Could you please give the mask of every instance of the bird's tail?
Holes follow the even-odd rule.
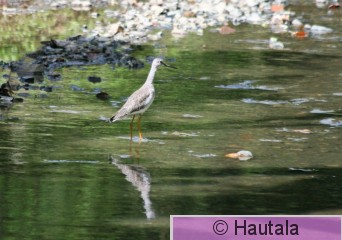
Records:
[[[127,116],[127,115],[123,113],[123,112],[119,110],[119,111],[114,114],[110,119],[110,122],[114,122],[118,121],[122,119],[126,116]]]
[[[115,118],[116,114],[114,115],[109,119],[110,123],[115,122],[117,120]]]

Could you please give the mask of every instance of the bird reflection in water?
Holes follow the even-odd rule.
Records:
[[[149,173],[146,170],[146,169],[138,165],[133,165],[123,164],[117,159],[111,156],[110,155],[110,160],[113,165],[114,165],[126,176],[125,179],[131,183],[140,193],[144,203],[145,214],[146,214],[147,219],[151,219],[155,218],[155,213],[152,207],[152,203],[150,199],[151,178]]]

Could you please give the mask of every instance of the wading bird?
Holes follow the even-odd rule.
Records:
[[[110,122],[114,122],[125,118],[131,115],[133,116],[130,125],[130,138],[132,142],[132,133],[134,120],[136,115],[140,115],[139,116],[137,124],[139,133],[139,142],[143,139],[142,135],[141,126],[141,122],[142,114],[149,108],[153,101],[155,96],[155,90],[153,84],[154,77],[157,70],[159,66],[163,65],[163,66],[176,69],[176,67],[170,66],[164,63],[161,58],[155,58],[152,63],[150,71],[146,80],[144,84],[129,97],[124,105],[110,118]]]

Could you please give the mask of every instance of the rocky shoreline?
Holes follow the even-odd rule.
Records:
[[[0,101],[6,103],[1,105],[7,106],[11,100],[16,101],[22,101],[12,97],[13,92],[22,88],[27,90],[32,89],[32,84],[43,82],[44,76],[53,81],[61,80],[61,75],[53,70],[64,67],[110,64],[115,68],[121,66],[133,69],[140,68],[144,66],[143,62],[135,58],[130,55],[131,49],[131,45],[125,42],[97,36],[89,37],[80,36],[71,37],[65,40],[53,40],[42,42],[42,47],[38,50],[29,54],[24,58],[18,61],[8,63],[4,62],[0,62],[0,67],[9,69],[10,74],[2,76],[7,78],[7,82],[3,84],[0,89]],[[44,88],[40,89],[48,92],[52,91],[51,87]]]
[[[22,1],[16,1],[17,5],[8,3],[1,6],[3,15],[30,14],[48,9],[57,9],[69,7],[75,10],[89,11],[89,17],[98,18],[100,14],[96,10],[101,8],[108,7],[108,9],[102,11],[105,19],[110,19],[113,23],[104,25],[99,22],[93,30],[84,26],[82,35],[71,37],[65,40],[57,40],[53,39],[42,43],[41,49],[29,54],[23,59],[10,63],[0,62],[1,68],[8,68],[13,72],[17,73],[21,84],[13,86],[10,81],[11,76],[5,76],[9,80],[0,88],[0,99],[12,96],[12,91],[35,82],[41,81],[45,75],[49,80],[57,80],[62,77],[53,71],[58,67],[109,64],[131,68],[142,68],[144,64],[130,55],[132,46],[160,40],[163,36],[163,31],[170,31],[173,37],[182,37],[190,33],[199,35],[203,35],[203,31],[209,28],[221,34],[233,34],[239,24],[250,24],[259,25],[269,28],[271,34],[290,34],[295,37],[304,38],[333,32],[333,29],[316,25],[311,25],[301,18],[296,16],[296,13],[286,9],[289,4],[287,0],[206,0],[168,1],[156,0],[145,1],[129,0],[116,1],[102,0],[81,0],[67,1],[63,0],[51,1],[31,1],[28,6],[28,1]],[[338,8],[339,4],[334,1],[328,1],[316,0],[316,6],[333,11],[334,7]],[[283,49],[285,45],[272,36],[268,47],[275,49]]]

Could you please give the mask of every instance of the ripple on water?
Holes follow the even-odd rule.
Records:
[[[333,110],[324,110],[318,109],[314,109],[310,111],[310,113],[319,114],[333,113],[335,111]]]
[[[50,159],[44,159],[43,162],[48,163],[74,163],[91,164],[96,164],[100,163],[100,161],[94,160],[66,160],[62,159],[64,160]]]
[[[333,118],[327,118],[320,120],[320,123],[326,125],[328,125],[334,127],[342,127],[342,120],[338,120]]]
[[[152,142],[159,144],[164,144],[166,143],[158,139],[152,139],[144,138],[140,140],[141,139],[137,136],[135,136],[132,138],[132,142],[137,143],[145,143],[150,142],[154,143]],[[127,136],[119,136],[116,138],[120,139],[127,140],[131,141],[131,138]]]
[[[198,158],[209,158],[218,156],[215,154],[209,153],[207,154],[192,154],[190,155]]]
[[[57,110],[59,109],[54,109],[49,112],[63,113],[74,114],[88,113],[91,111],[83,111],[69,110],[63,109]]]
[[[237,89],[254,90],[263,90],[272,91],[276,91],[283,88],[277,87],[271,87],[262,85],[256,86],[251,85],[256,82],[258,81],[254,80],[247,80],[236,84],[226,85],[219,85],[215,86],[216,88],[231,89]]]
[[[261,104],[270,105],[285,104],[289,103],[288,101],[284,101],[280,100],[276,101],[270,100],[257,100],[250,98],[244,98],[246,99],[242,99],[242,102],[250,104]]]
[[[190,114],[183,114],[182,116],[185,118],[195,119],[204,117],[200,115]]]

